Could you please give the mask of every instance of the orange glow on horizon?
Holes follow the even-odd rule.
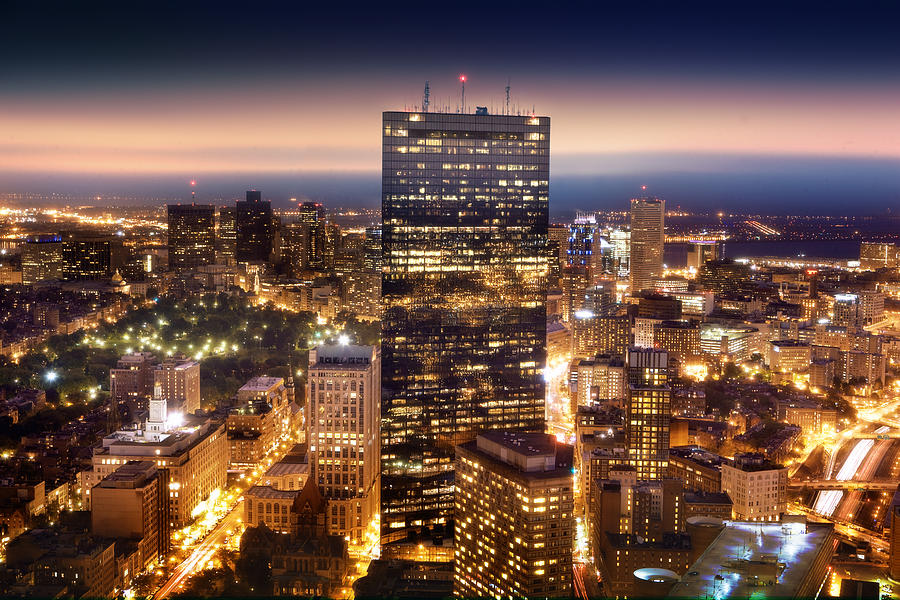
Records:
[[[229,89],[193,88],[174,93],[144,90],[65,97],[52,96],[6,101],[0,115],[0,162],[6,172],[183,173],[187,168],[194,172],[252,171],[271,172],[336,170],[374,172],[380,169],[380,110],[403,108],[405,84],[389,82],[372,89],[363,103],[351,83],[320,81],[293,88],[283,84],[246,92]],[[753,88],[727,85],[626,82],[616,85],[582,84],[561,93],[538,79],[523,84],[516,95],[527,102],[527,112],[552,116],[553,156],[563,158],[555,172],[639,172],[641,166],[578,158],[664,153],[783,155],[900,159],[900,139],[892,133],[900,129],[900,115],[891,99],[897,96],[894,88],[817,90],[786,86]],[[470,88],[466,80],[466,97],[489,102],[495,92],[487,82]],[[421,101],[410,88],[410,107]],[[598,110],[596,98],[604,98]]]

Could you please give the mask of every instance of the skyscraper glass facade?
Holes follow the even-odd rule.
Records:
[[[236,229],[236,260],[240,262],[259,261],[268,261],[273,250],[274,230],[273,212],[269,201],[262,201],[260,191],[251,190],[246,192],[246,201],[236,201],[235,225]]]
[[[663,268],[665,201],[657,198],[633,198],[631,202],[630,271],[631,277],[631,293],[635,295],[642,290],[652,289],[654,279],[662,276]]]
[[[413,541],[418,535],[452,537],[453,446],[474,439],[477,432],[490,429],[543,430],[544,415],[545,305],[548,267],[547,254],[550,119],[546,117],[389,112],[383,114],[383,273],[382,528],[383,551],[390,556],[392,542]]]
[[[168,231],[169,265],[172,270],[179,271],[215,263],[216,237],[216,230],[215,207],[211,205],[200,205],[196,204],[184,205],[168,205]]]

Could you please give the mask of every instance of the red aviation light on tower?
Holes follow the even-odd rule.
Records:
[[[189,182],[192,187],[195,186],[196,186],[196,180],[193,179]]]
[[[466,75],[462,74],[459,76],[459,80],[464,83],[466,80]]]

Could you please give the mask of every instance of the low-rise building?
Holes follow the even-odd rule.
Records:
[[[298,455],[288,455],[278,462],[274,463],[265,473],[260,480],[262,485],[271,487],[277,490],[298,490],[303,489],[309,477],[310,467],[307,454]]]
[[[668,477],[680,479],[684,484],[686,490],[696,492],[721,493],[722,465],[726,463],[726,459],[709,451],[697,446],[681,446],[670,448],[667,473]]]
[[[819,594],[824,583],[834,549],[834,525],[829,523],[807,523],[804,517],[793,517],[791,522],[763,524],[756,522],[729,522],[668,593],[670,598],[701,598],[722,596],[723,590],[727,589],[726,597],[741,598],[813,598]],[[739,548],[741,553],[736,556],[734,551]]]
[[[289,490],[282,490],[267,486],[253,486],[244,493],[244,521],[248,527],[260,527],[264,525],[273,531],[281,533],[291,533],[296,526],[296,513],[291,510],[295,501],[301,493],[301,489]]]
[[[824,408],[817,401],[794,399],[785,401],[779,401],[777,405],[778,420],[801,427],[803,434],[812,438],[823,435],[828,435],[836,431],[837,423],[837,411],[833,408]]]
[[[685,521],[696,516],[717,518],[723,520],[731,520],[733,511],[733,503],[727,493],[721,492],[717,493],[707,492],[685,492],[684,497],[684,517]]]
[[[626,396],[625,387],[625,372],[623,357],[606,354],[601,354],[592,358],[579,361],[577,368],[577,388],[575,398],[575,406],[586,406],[594,402],[617,406],[621,406]]]
[[[766,361],[771,370],[777,372],[805,372],[809,369],[811,358],[811,348],[809,343],[786,339],[772,340],[768,342]]]
[[[83,507],[90,507],[92,488],[117,469],[128,462],[149,460],[168,471],[169,477],[168,487],[170,526],[181,527],[191,522],[194,509],[214,491],[225,487],[229,453],[224,423],[197,418],[185,425],[175,426],[167,422],[166,401],[154,398],[150,403],[150,417],[142,428],[123,429],[103,438],[102,446],[93,449],[92,470],[79,472],[79,483],[82,490]]]
[[[787,468],[770,462],[762,454],[738,454],[733,461],[722,465],[722,491],[728,494],[733,502],[733,515],[735,519],[745,521],[777,521],[786,510],[787,506],[786,494],[788,474]]]

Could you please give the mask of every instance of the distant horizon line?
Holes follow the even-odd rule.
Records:
[[[190,201],[172,197],[159,197],[157,203],[132,204],[127,206],[102,204],[53,204],[47,195],[34,193],[0,193],[0,203],[10,203],[9,195],[18,195],[29,196],[20,201],[33,202],[39,198],[48,200],[39,206],[30,207],[37,210],[62,208],[103,210],[110,209],[124,210],[143,209],[162,209],[169,205],[190,205],[188,204],[223,206],[230,202],[240,201],[240,197],[228,198],[220,197]],[[666,218],[672,218],[702,216],[715,216],[723,218],[764,217],[776,218],[841,219],[869,219],[900,218],[900,213],[887,215],[874,213],[836,215],[827,213],[811,214],[795,214],[789,213],[724,211],[712,209],[690,209],[681,207],[675,210],[666,210]],[[275,210],[288,210],[305,202],[323,204],[328,210],[354,210],[379,211],[380,207],[373,205],[351,204],[335,204],[307,199],[287,200],[288,204],[275,204],[286,201],[263,197],[263,200],[271,202]],[[557,217],[560,213],[576,215],[577,213],[622,214],[626,215],[631,211],[627,205],[620,209],[592,209],[576,207],[556,210]],[[154,199],[144,196],[116,195],[99,195],[114,200],[149,200]],[[69,196],[66,201],[75,202],[82,199],[86,200],[93,196]],[[27,210],[29,207],[0,205],[0,209]],[[553,216],[550,221],[553,225]]]

